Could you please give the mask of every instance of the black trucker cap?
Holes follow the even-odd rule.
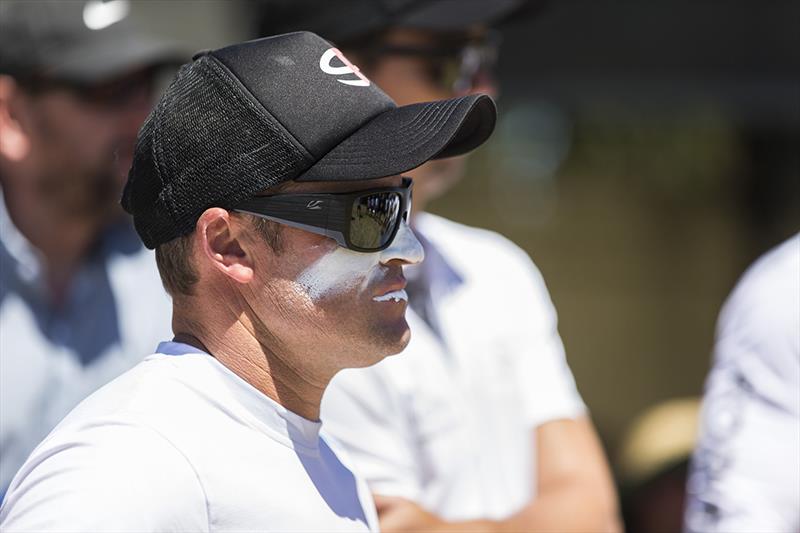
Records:
[[[496,106],[488,96],[478,95],[399,107],[327,41],[307,31],[264,38],[197,54],[192,62],[182,66],[139,132],[133,163],[122,198],[122,205],[133,217],[136,229],[148,249],[192,231],[201,212],[213,206],[229,209],[257,193],[287,180],[308,181],[364,180],[399,174],[430,160],[463,154],[482,144],[494,130]]]
[[[137,25],[131,16],[132,2],[128,0],[115,0],[106,2],[99,0],[2,0],[0,4],[0,73],[22,78],[39,77],[88,84],[105,81],[140,67],[152,66],[162,63],[177,64],[187,57],[178,44],[145,32],[141,25]]]

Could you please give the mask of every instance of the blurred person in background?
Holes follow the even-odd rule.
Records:
[[[700,439],[693,458],[687,487],[688,501],[685,518],[685,529],[690,532],[800,532],[800,233],[761,257],[743,276],[722,309],[717,328],[713,367],[707,380],[701,418]]]
[[[174,47],[143,35],[129,20],[130,3],[121,0],[113,2],[41,2],[3,1],[0,5],[0,230],[0,452],[0,498],[27,455],[70,409],[89,393],[133,365],[169,331],[170,303],[163,292],[152,254],[141,245],[128,218],[118,206],[138,130],[150,109],[155,71],[178,55]]]
[[[336,377],[323,400],[322,420],[347,449],[374,492],[383,531],[419,530],[608,531],[618,530],[616,497],[604,454],[569,370],[557,328],[556,313],[540,273],[523,250],[496,233],[464,226],[423,211],[428,202],[447,192],[463,175],[464,157],[431,162],[410,173],[417,180],[411,223],[425,250],[426,262],[408,269],[412,341],[402,356],[365,369],[343,371]],[[497,50],[492,24],[536,7],[520,1],[262,1],[260,35],[306,29],[317,32],[339,46],[362,71],[401,105],[477,92],[496,93],[490,72]],[[321,69],[335,73],[341,66],[321,64]]]

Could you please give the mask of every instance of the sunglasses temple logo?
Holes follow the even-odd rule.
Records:
[[[365,87],[370,85],[370,81],[361,73],[359,68],[351,63],[337,48],[330,48],[324,52],[320,59],[319,65],[321,70],[327,74],[338,76],[340,75],[355,74],[359,79],[356,80],[336,78],[338,82],[348,85]],[[345,65],[338,67],[332,66],[331,61],[335,56]]]

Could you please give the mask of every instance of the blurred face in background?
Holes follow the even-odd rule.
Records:
[[[137,132],[149,112],[152,100],[153,70],[149,69],[132,73],[103,83],[82,86],[49,80],[38,80],[18,85],[19,97],[15,99],[14,113],[27,139],[27,155],[18,162],[21,171],[30,181],[36,200],[46,204],[54,215],[68,219],[103,218],[118,212],[117,204],[126,175],[131,163]]]
[[[395,29],[387,32],[361,49],[355,48],[346,52],[355,57],[357,63],[371,80],[380,87],[401,106],[421,102],[445,99],[475,93],[483,93],[495,96],[496,88],[491,73],[497,50],[484,29],[478,28],[467,32],[445,33],[411,29]],[[422,210],[428,202],[447,192],[463,176],[465,156],[431,161],[408,173],[415,180],[414,210]]]

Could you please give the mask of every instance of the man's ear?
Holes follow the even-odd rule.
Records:
[[[210,208],[203,212],[196,224],[196,234],[203,253],[202,257],[214,268],[238,283],[249,283],[254,275],[252,257],[247,251],[242,232],[242,224],[233,218],[227,210],[220,208]]]
[[[20,88],[14,79],[6,75],[0,75],[0,155],[6,159],[15,162],[23,160],[28,154],[30,150],[30,140],[20,121],[16,109]]]

